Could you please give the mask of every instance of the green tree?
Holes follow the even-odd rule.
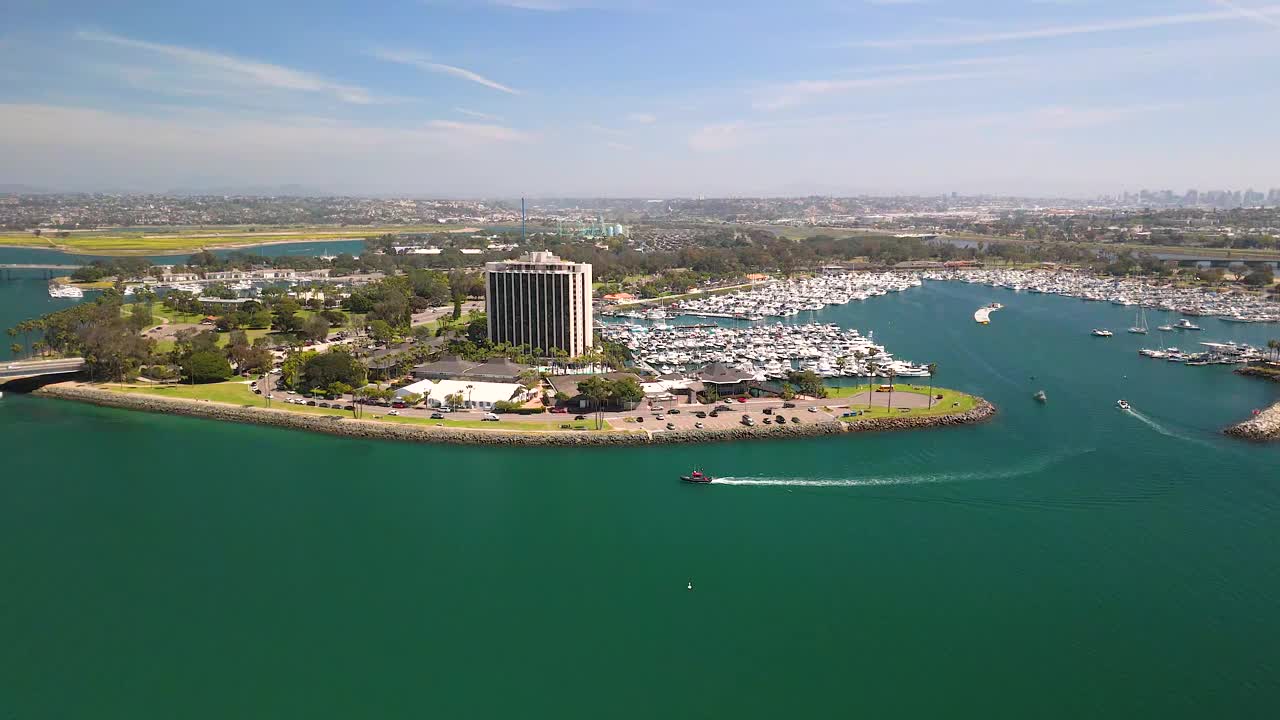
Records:
[[[185,378],[194,383],[201,383],[225,381],[232,376],[232,368],[226,357],[220,353],[202,350],[193,353],[186,357],[181,365]]]
[[[611,383],[602,377],[591,377],[578,383],[577,388],[580,394],[588,399],[594,408],[596,419],[596,430],[601,429],[602,425],[601,415],[605,404],[611,398]]]
[[[301,331],[304,338],[317,342],[322,342],[327,338],[331,324],[323,316],[315,315],[306,319],[303,323]]]
[[[933,388],[935,376],[937,372],[937,362],[930,362],[927,366],[929,373],[929,402],[928,407],[931,409],[934,396]]]
[[[393,329],[389,323],[381,319],[374,319],[369,324],[369,331],[370,337],[379,343],[388,343],[393,339],[394,335]]]

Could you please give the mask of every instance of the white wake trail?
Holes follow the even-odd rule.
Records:
[[[731,476],[713,479],[711,484],[716,485],[780,487],[869,487],[942,483],[1016,478],[1036,473],[1069,458],[1085,454],[1094,451],[1090,448],[1068,453],[1063,453],[1045,457],[1033,462],[1000,470],[977,472],[924,474],[882,477],[847,478],[754,477],[743,477]]]

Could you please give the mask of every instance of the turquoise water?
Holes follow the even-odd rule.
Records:
[[[1189,368],[1136,356],[1141,338],[1090,338],[1092,327],[1127,328],[1133,314],[1120,306],[932,282],[923,288],[817,314],[818,318],[869,329],[900,358],[939,363],[941,383],[986,395],[1001,408],[994,422],[967,428],[781,442],[577,451],[398,445],[105,409],[7,394],[0,402],[0,578],[0,710],[15,717],[653,717],[1188,718],[1269,716],[1280,701],[1280,566],[1275,560],[1280,449],[1231,442],[1216,431],[1280,397],[1280,386],[1234,376],[1222,367]],[[1202,337],[1176,336],[1184,348],[1197,339],[1262,341],[1277,328],[1232,325],[1205,318]],[[681,485],[674,478],[695,464],[739,484]],[[1006,304],[988,327],[972,323],[972,310],[993,300]],[[1128,415],[1112,407],[1123,396],[1139,411]],[[1050,403],[1031,401],[1042,387]]]

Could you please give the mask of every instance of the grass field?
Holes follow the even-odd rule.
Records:
[[[266,407],[265,399],[251,392],[246,382],[234,380],[218,383],[187,385],[114,384],[105,386],[114,391],[184,399],[225,403],[240,406]],[[361,420],[417,425],[496,430],[535,431],[559,431],[564,423],[578,430],[594,430],[594,421],[572,421],[508,420],[506,415],[500,422],[488,422],[477,420],[436,420],[414,417],[388,417],[384,408],[366,407]],[[269,407],[294,412],[351,417],[351,411],[338,410],[291,404],[282,401],[282,396],[278,394]],[[612,429],[606,421],[603,426],[604,431]]]
[[[881,417],[904,417],[935,416],[955,414],[966,412],[977,406],[977,397],[947,388],[933,387],[934,395],[942,395],[942,398],[934,401],[932,408],[913,408],[906,412],[897,407],[891,409],[878,406],[870,409],[855,403],[850,404],[850,411],[860,411],[864,414],[854,418],[843,418],[847,422],[854,422]],[[830,388],[828,397],[822,401],[829,404],[833,401],[854,396],[867,390],[865,383],[861,386]],[[893,394],[907,393],[927,396],[930,391],[928,386],[908,385],[897,383]],[[876,395],[887,395],[887,393],[879,393]]]
[[[11,246],[53,249],[75,254],[112,255],[159,255],[192,253],[206,248],[213,249],[247,247],[272,243],[331,241],[360,239],[385,233],[459,232],[466,228],[458,225],[415,225],[411,226],[354,226],[346,227],[324,226],[271,227],[264,226],[204,227],[165,227],[119,230],[72,231],[65,237],[55,237],[53,231],[37,236],[31,233],[0,233],[0,246]]]

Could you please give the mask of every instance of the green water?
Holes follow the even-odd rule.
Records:
[[[869,329],[903,359],[939,362],[942,383],[981,393],[1001,407],[998,419],[980,427],[786,442],[624,449],[488,449],[387,444],[104,409],[7,394],[0,402],[0,640],[0,718],[668,717],[1237,718],[1269,716],[1280,703],[1279,449],[1230,442],[1215,431],[1280,397],[1280,387],[1231,375],[1224,367],[1189,368],[1138,357],[1139,337],[1091,338],[1091,327],[1125,328],[1133,316],[1122,307],[958,285],[930,286],[819,314],[820,318]],[[1233,338],[1260,342],[1277,329],[1204,321],[1203,337],[1178,336],[1169,343]],[[674,477],[694,465],[749,485],[681,486]],[[986,328],[972,323],[972,310],[993,299],[1006,305]],[[1130,399],[1139,414],[1116,411],[1118,397]],[[1030,399],[1042,387],[1050,398],[1044,407]]]

